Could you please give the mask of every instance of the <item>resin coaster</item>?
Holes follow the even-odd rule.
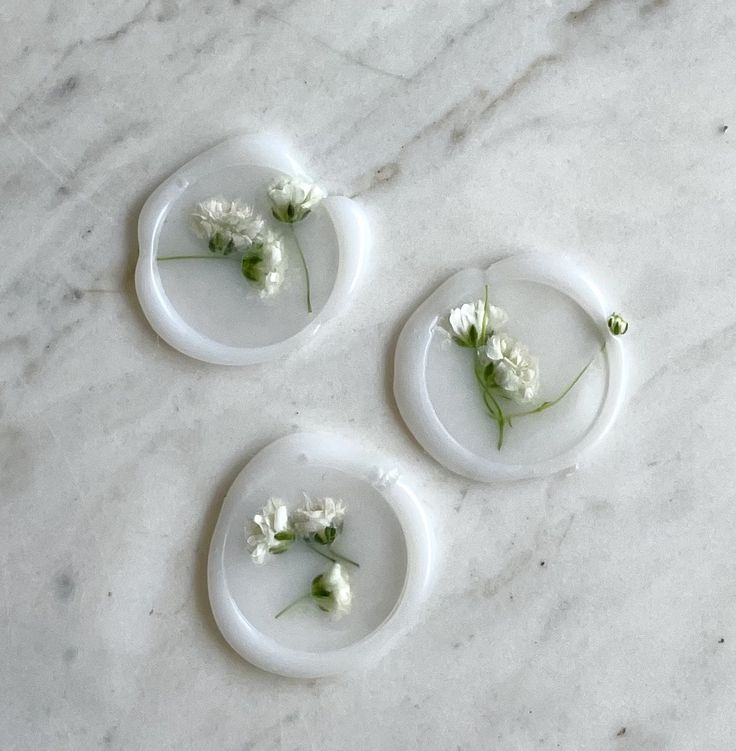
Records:
[[[332,435],[298,433],[279,439],[256,455],[240,473],[225,498],[210,548],[208,574],[210,600],[215,619],[226,640],[242,657],[263,670],[287,676],[314,678],[362,668],[381,656],[402,633],[413,624],[428,591],[433,558],[430,530],[422,507],[394,464],[367,456],[363,448]],[[287,552],[269,556],[261,566],[251,560],[246,542],[245,526],[272,495],[281,498],[291,509],[300,503],[305,492],[312,497],[342,498],[346,508],[344,527],[334,547],[360,564],[359,569],[346,565],[353,593],[352,611],[335,622],[311,601],[301,602],[276,619],[276,614],[309,591],[312,580],[332,564],[300,542],[292,544]]]
[[[539,476],[576,468],[584,455],[610,430],[622,403],[625,384],[625,364],[622,343],[608,332],[606,318],[613,310],[597,287],[569,261],[547,256],[521,255],[497,262],[484,271],[476,268],[459,272],[438,288],[413,314],[400,334],[396,352],[394,390],[401,415],[421,446],[440,463],[460,475],[481,481],[510,480]],[[524,343],[539,360],[539,396],[530,406],[559,397],[589,362],[590,366],[563,400],[542,412],[518,417],[505,429],[502,448],[498,448],[498,426],[486,409],[481,388],[474,372],[475,351],[458,346],[444,331],[450,309],[484,298],[484,286],[488,285],[489,303],[509,313],[503,330]],[[525,409],[504,401],[508,413],[519,413]]]
[[[136,290],[143,310],[151,326],[171,346],[192,357],[216,364],[245,365],[273,360],[296,349],[317,332],[322,323],[345,309],[363,267],[368,243],[368,229],[363,213],[352,200],[339,196],[327,196],[300,223],[281,225],[273,219],[266,189],[278,177],[305,174],[280,141],[268,136],[239,136],[223,142],[193,159],[171,176],[148,198],[139,218],[139,258],[136,270]],[[283,286],[274,296],[263,299],[241,274],[238,261],[210,259],[204,260],[157,261],[157,257],[208,254],[207,245],[192,232],[190,220],[193,209],[199,203],[215,197],[242,201],[253,207],[270,228],[282,234],[288,266]],[[306,307],[306,281],[292,230],[310,271],[312,313]]]

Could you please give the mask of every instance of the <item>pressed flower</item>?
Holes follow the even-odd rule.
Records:
[[[294,515],[294,529],[297,535],[307,540],[324,545],[330,545],[342,529],[345,512],[345,507],[342,500],[329,497],[319,498],[311,498],[305,494],[303,503],[296,511]]]
[[[500,388],[504,395],[519,403],[528,403],[537,397],[539,390],[539,369],[537,359],[531,355],[527,347],[517,340],[505,333],[491,335],[482,354],[488,362],[486,369],[486,379],[492,378],[494,383]]]
[[[486,299],[471,303],[467,303],[452,309],[449,315],[449,323],[454,341],[462,347],[477,348],[485,343],[489,333],[496,331],[506,323],[508,317],[503,309],[488,304]]]
[[[245,530],[246,540],[252,560],[258,564],[264,564],[269,554],[279,554],[285,552],[295,537],[287,509],[282,500],[272,496],[265,505],[248,523]]]
[[[268,196],[272,204],[272,213],[277,220],[289,224],[294,224],[304,219],[322,200],[327,195],[320,187],[303,178],[291,176],[284,176],[275,180],[268,188]],[[297,236],[294,232],[293,238],[303,266],[305,278],[307,311],[312,313],[311,290],[309,271],[306,259],[299,243]]]
[[[191,226],[197,236],[208,241],[210,251],[218,255],[229,255],[235,250],[249,249],[263,229],[264,221],[251,207],[237,200],[227,201],[217,198],[212,198],[198,204],[191,215]]]
[[[629,327],[628,323],[619,313],[612,313],[607,320],[608,329],[613,335],[618,336],[625,334]]]
[[[331,614],[334,620],[339,619],[350,612],[352,605],[352,592],[348,575],[339,563],[334,563],[327,572],[314,578],[311,588],[311,596],[320,609]]]
[[[284,252],[282,240],[277,234],[267,230],[256,238],[251,248],[242,259],[241,268],[243,275],[259,288],[262,297],[270,296],[279,290],[285,279],[285,274],[287,267],[287,262]]]
[[[272,211],[275,218],[282,222],[291,224],[300,221],[306,217],[317,204],[327,195],[318,185],[312,183],[305,178],[290,176],[284,176],[274,181],[268,188],[268,196],[272,203]]]

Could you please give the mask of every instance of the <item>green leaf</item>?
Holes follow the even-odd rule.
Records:
[[[333,543],[335,539],[337,534],[337,530],[333,527],[329,527],[325,529],[325,537],[328,544]]]
[[[294,541],[294,533],[287,531],[283,531],[275,534],[274,536],[276,540],[283,541]]]

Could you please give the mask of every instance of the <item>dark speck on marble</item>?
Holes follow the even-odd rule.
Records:
[[[719,127],[719,131],[723,134],[728,130],[729,126],[725,124],[724,124]]]
[[[452,129],[451,135],[451,140],[453,144],[457,144],[462,142],[465,138],[467,133],[467,128],[461,126],[457,126]]]
[[[52,95],[56,98],[63,98],[69,95],[79,87],[79,79],[75,74],[68,77],[52,91]]]
[[[70,646],[64,650],[63,654],[63,658],[66,663],[70,663],[76,660],[78,653],[78,648]]]
[[[66,572],[61,572],[55,576],[53,583],[54,593],[58,600],[64,602],[68,602],[73,596],[76,588],[76,584],[70,573]]]
[[[718,643],[721,644],[723,644],[725,641],[726,640],[722,637],[718,639]]]
[[[620,737],[626,734],[626,727],[623,727],[616,733],[617,737]]]

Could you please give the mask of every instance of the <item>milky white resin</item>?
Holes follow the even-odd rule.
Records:
[[[367,454],[363,448],[334,435],[297,433],[278,440],[260,451],[240,473],[225,498],[210,547],[208,573],[210,600],[215,619],[226,640],[241,656],[262,669],[287,676],[314,678],[362,668],[381,656],[415,620],[429,588],[434,555],[432,539],[424,509],[394,463]],[[292,510],[302,501],[302,494],[342,498],[347,508],[344,529],[335,543],[335,549],[360,563],[359,569],[346,565],[353,590],[352,613],[335,622],[308,600],[276,619],[274,614],[309,591],[312,579],[332,565],[300,543],[258,566],[249,557],[243,528],[270,496],[281,497]]]
[[[394,390],[401,415],[421,445],[439,462],[456,473],[480,481],[511,480],[546,475],[576,468],[585,454],[597,444],[613,424],[623,401],[626,377],[623,343],[608,332],[606,318],[615,308],[592,281],[569,260],[526,253],[496,262],[486,270],[470,269],[459,272],[439,287],[413,314],[402,331],[396,348]],[[597,358],[575,387],[560,403],[542,413],[517,418],[506,432],[502,450],[496,449],[497,426],[485,410],[473,369],[474,351],[457,346],[441,331],[451,307],[482,298],[487,283],[490,302],[507,310],[510,320],[503,329],[529,346],[539,360],[541,376],[541,401],[557,398],[593,356]],[[505,412],[523,412],[524,407],[504,401]]]
[[[287,226],[272,219],[266,188],[278,175],[304,175],[304,169],[291,157],[285,145],[275,137],[241,135],[223,142],[191,160],[157,188],[144,205],[139,220],[139,258],[136,270],[136,289],[143,311],[154,330],[170,345],[191,357],[217,364],[244,365],[274,360],[303,345],[329,318],[346,309],[366,258],[369,234],[364,214],[351,199],[330,195],[301,222]],[[289,265],[285,284],[277,294],[264,300],[240,273],[237,260],[191,260],[156,262],[157,255],[209,254],[206,242],[193,235],[188,218],[197,202],[217,197],[239,199],[253,206],[284,237]],[[294,229],[310,270],[313,313],[307,312],[304,270],[290,235]]]

